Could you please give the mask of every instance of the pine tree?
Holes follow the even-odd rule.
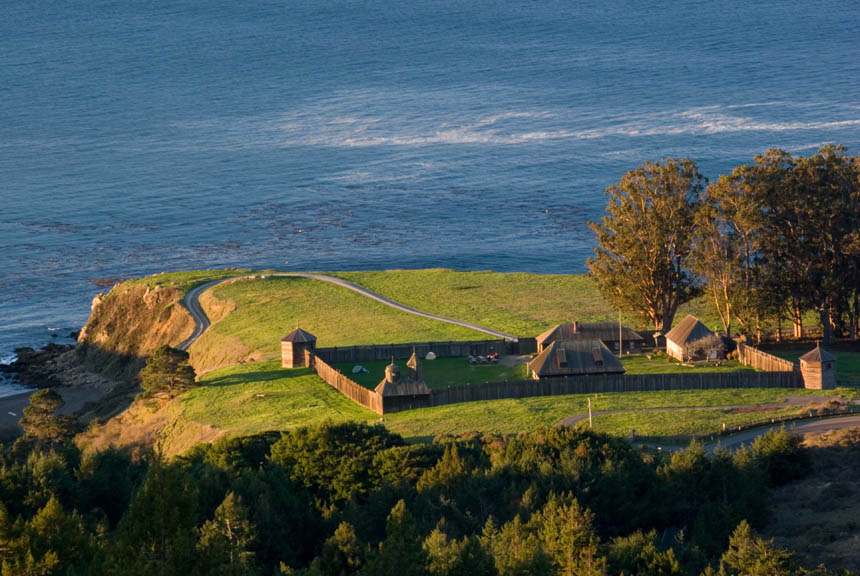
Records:
[[[422,576],[426,574],[425,565],[426,554],[422,547],[422,542],[417,527],[413,518],[406,508],[405,502],[401,499],[391,510],[386,523],[386,539],[378,545],[378,549],[369,559],[361,573],[366,575],[383,576]]]
[[[723,555],[721,561],[721,572],[724,568],[730,576],[790,576],[796,573],[797,564],[791,553],[773,545],[773,540],[765,540],[756,536],[752,529],[746,521],[742,521],[731,536],[728,549]]]
[[[189,356],[187,352],[164,345],[152,352],[146,361],[146,365],[139,374],[140,383],[145,392],[150,395],[162,393],[171,396],[181,393],[195,386],[195,373],[189,362]]]
[[[194,530],[197,496],[190,480],[177,466],[165,464],[161,456],[157,455],[151,460],[145,479],[133,498],[128,511],[119,524],[112,548],[109,555],[109,563],[114,574],[150,574],[156,576],[187,573],[194,564],[196,539]]]
[[[364,564],[364,548],[356,535],[354,527],[349,522],[341,522],[331,537],[324,542],[320,563],[321,572],[329,576],[346,576],[357,573]]]
[[[255,574],[254,555],[250,548],[254,541],[254,530],[240,497],[231,491],[226,496],[215,512],[213,519],[205,522],[201,528],[197,548],[200,556],[210,567],[211,573],[227,576],[239,576]]]

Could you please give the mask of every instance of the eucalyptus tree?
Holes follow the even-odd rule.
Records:
[[[594,257],[588,260],[589,269],[605,297],[621,309],[642,315],[659,331],[669,330],[679,306],[697,296],[701,292],[696,278],[690,269],[689,260],[701,197],[706,181],[691,159],[669,159],[659,162],[648,162],[624,175],[621,181],[607,188],[606,193],[609,198],[606,216],[599,222],[588,222],[598,239]]]
[[[730,175],[721,176],[718,181],[709,185],[705,191],[701,208],[697,213],[692,257],[693,269],[703,281],[705,290],[712,301],[727,334],[731,334],[735,322],[743,331],[758,330],[761,324],[760,305],[760,245],[764,224],[751,180],[749,166],[742,166],[734,169]]]

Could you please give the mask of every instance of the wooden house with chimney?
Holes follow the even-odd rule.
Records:
[[[591,322],[587,323],[574,322],[556,325],[536,337],[538,354],[554,342],[563,342],[585,340],[599,340],[608,348],[616,354],[629,353],[641,353],[645,339],[632,329],[617,322]]]

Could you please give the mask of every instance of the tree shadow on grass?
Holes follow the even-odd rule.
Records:
[[[244,384],[269,382],[306,376],[313,374],[312,370],[305,368],[296,368],[294,369],[282,369],[234,374],[208,379],[199,383],[203,387],[223,387]]]

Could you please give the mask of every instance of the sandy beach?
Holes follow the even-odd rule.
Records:
[[[23,417],[23,409],[28,405],[31,392],[27,392],[0,398],[0,439],[6,441],[21,433],[21,429],[17,422]],[[63,397],[65,404],[58,412],[62,414],[70,414],[80,409],[88,402],[95,401],[101,398],[104,392],[95,388],[83,386],[74,388],[54,388]]]

